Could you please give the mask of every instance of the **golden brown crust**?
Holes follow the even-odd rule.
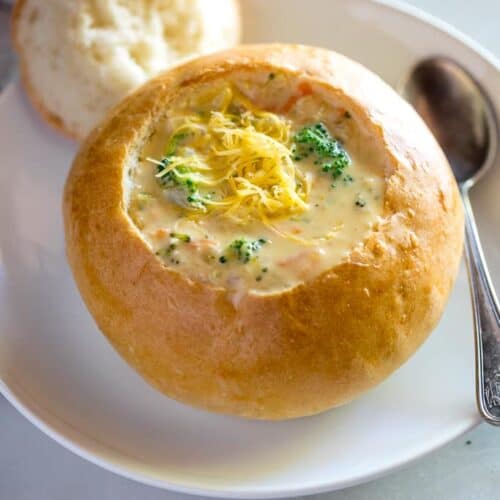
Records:
[[[79,142],[82,138],[66,127],[62,118],[47,109],[42,100],[37,93],[31,83],[27,69],[27,63],[24,52],[18,38],[18,26],[23,10],[27,3],[26,0],[16,0],[11,16],[11,38],[14,49],[18,57],[20,78],[21,83],[32,105],[43,119],[47,123],[54,129],[68,138]]]
[[[214,411],[256,418],[280,419],[312,414],[345,403],[383,380],[416,350],[439,320],[456,275],[462,247],[463,215],[456,185],[443,153],[418,115],[375,75],[341,55],[321,49],[287,45],[245,46],[194,60],[152,80],[126,99],[86,141],[76,158],[65,188],[64,213],[68,258],[81,294],[100,328],[121,355],[153,385],[174,399]],[[315,81],[347,101],[369,131],[385,143],[391,170],[387,175],[383,220],[343,263],[321,274],[316,279],[287,291],[265,296],[247,295],[236,308],[224,291],[202,283],[196,283],[163,265],[152,253],[124,211],[122,176],[127,155],[133,150],[154,118],[166,108],[179,86],[191,85],[242,68],[296,73]]]
[[[58,132],[69,139],[80,142],[83,139],[78,135],[66,127],[62,118],[48,110],[43,103],[34,89],[28,76],[28,73],[25,66],[25,63],[21,57],[19,63],[20,75],[20,79],[22,86],[32,105],[46,123]]]

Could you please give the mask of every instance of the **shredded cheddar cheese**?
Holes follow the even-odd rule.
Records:
[[[259,110],[235,89],[227,86],[217,97],[219,104],[216,110],[174,118],[175,126],[166,150],[168,161],[149,160],[160,165],[157,176],[160,180],[175,175],[177,179],[197,186],[202,202],[188,208],[195,212],[216,212],[240,221],[257,218],[268,224],[270,220],[302,213],[308,208],[307,200],[310,188],[310,180],[292,160],[290,122],[276,114]]]

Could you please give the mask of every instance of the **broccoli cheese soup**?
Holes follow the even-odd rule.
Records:
[[[178,270],[194,280],[201,280],[233,291],[267,293],[286,289],[311,279],[340,262],[362,241],[382,212],[384,197],[384,156],[367,132],[358,125],[354,111],[339,106],[320,89],[298,78],[290,84],[290,76],[269,73],[251,77],[242,74],[191,89],[188,95],[179,94],[160,121],[155,124],[126,175],[128,213],[138,230],[164,265]]]

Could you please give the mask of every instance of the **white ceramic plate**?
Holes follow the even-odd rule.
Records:
[[[273,497],[298,495],[336,489],[376,477],[445,444],[479,422],[474,401],[472,324],[466,275],[462,269],[444,317],[433,336],[408,363],[383,384],[351,405],[313,417],[281,423],[245,421],[194,410],[169,400],[152,389],[119,358],[98,331],[79,298],[64,257],[60,207],[62,186],[77,146],[60,137],[42,123],[16,83],[0,96],[0,242],[4,264],[0,276],[0,390],[26,417],[61,444],[97,464],[128,477],[160,487],[197,494],[233,497]],[[300,42],[332,48],[356,58],[394,85],[417,58],[438,51],[463,62],[485,86],[500,112],[500,79],[498,63],[451,29],[412,11],[365,0],[315,0],[313,9],[304,9],[305,0],[246,0],[243,5],[247,41]],[[500,274],[500,204],[500,169],[490,173],[474,192],[474,205],[494,280],[498,285]]]

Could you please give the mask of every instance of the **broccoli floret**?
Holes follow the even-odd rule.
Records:
[[[191,241],[191,237],[187,234],[183,233],[173,232],[169,234],[171,238],[176,239],[183,242],[188,243]]]
[[[173,136],[167,146],[165,155],[157,165],[158,181],[162,187],[170,189],[176,189],[181,190],[183,200],[180,204],[187,204],[198,209],[205,209],[204,197],[199,193],[198,186],[195,180],[190,176],[191,172],[187,167],[181,165],[164,172],[172,164],[172,157],[175,153],[179,142],[185,138],[187,134],[180,133]]]
[[[322,172],[330,173],[334,179],[342,175],[345,169],[351,162],[349,156],[339,141],[332,137],[323,123],[319,123],[309,126],[305,126],[295,134],[294,139],[296,146],[294,153],[294,160],[299,161],[313,152],[316,156],[315,164],[321,165]]]
[[[240,238],[233,241],[228,247],[227,252],[238,260],[243,263],[247,263],[256,258],[260,248],[268,241],[262,237],[256,240],[249,240],[245,238]],[[224,255],[218,260],[222,263],[228,262],[228,257]]]

